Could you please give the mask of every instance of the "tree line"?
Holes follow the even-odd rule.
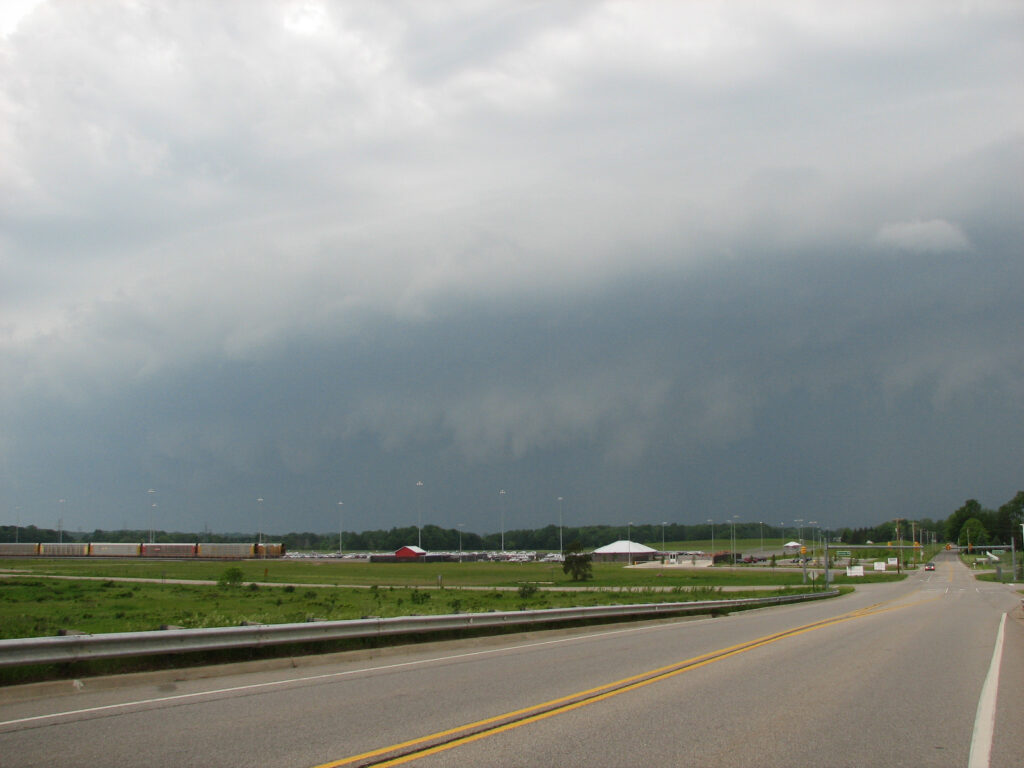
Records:
[[[562,527],[552,524],[536,529],[511,529],[504,532],[504,549],[509,550],[550,550],[568,549],[570,542],[578,542],[583,549],[593,549],[626,538],[660,548],[661,542],[715,541],[715,550],[728,550],[731,535],[744,540],[798,538],[800,532],[796,523],[784,526],[735,521],[693,524],[653,523]],[[995,510],[984,508],[977,500],[969,499],[945,519],[890,520],[872,527],[829,529],[813,532],[806,524],[802,530],[804,540],[821,535],[836,543],[861,544],[903,540],[947,541],[962,544],[1008,544],[1013,540],[1021,548],[1021,523],[1024,516],[1024,490]],[[420,543],[425,550],[437,551],[480,550],[500,550],[502,545],[501,532],[483,534],[428,524],[418,531],[415,525],[357,532],[344,530],[340,543],[346,551],[394,551],[403,546]],[[56,542],[61,538],[65,541],[143,542],[150,541],[150,531],[134,529],[110,530],[97,529],[90,533],[73,532],[27,526],[9,526],[0,526],[0,542]],[[264,540],[280,541],[289,550],[339,551],[339,533],[291,532],[286,534],[264,534]],[[154,531],[152,539],[157,542],[236,542],[255,541],[252,533],[208,533]]]

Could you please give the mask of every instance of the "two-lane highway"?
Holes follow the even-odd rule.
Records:
[[[704,619],[657,622],[394,649],[375,655],[355,654],[297,668],[226,674],[209,679],[130,683],[104,690],[88,682],[75,694],[8,702],[0,690],[0,766],[233,766],[254,762],[264,767],[414,763],[419,766],[624,765],[641,763],[698,765],[953,766],[1014,765],[1024,750],[1020,680],[1024,661],[1024,625],[1017,595],[1005,585],[980,583],[952,557],[944,557],[935,572],[917,572],[901,583],[866,585],[844,598]],[[1001,627],[1002,652],[997,669],[990,673]]]

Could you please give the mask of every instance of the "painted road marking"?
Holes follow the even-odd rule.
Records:
[[[999,674],[1003,645],[1006,614],[1003,614],[1000,622],[992,658],[979,700],[971,743],[968,768],[988,768],[994,731],[998,690]]]
[[[413,739],[319,765],[314,768],[340,768],[344,766],[376,766],[380,768],[400,765],[570,711],[640,688],[775,642],[855,619],[934,601],[941,598],[931,598],[895,605],[889,600],[844,614],[707,653],[699,656],[546,702]]]

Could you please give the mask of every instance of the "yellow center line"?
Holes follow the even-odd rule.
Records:
[[[873,604],[844,614],[703,654],[681,662],[677,662],[596,687],[534,705],[345,758],[319,765],[314,768],[336,768],[353,765],[397,766],[429,755],[444,751],[556,715],[565,713],[678,675],[782,640],[855,619],[930,602],[941,597],[931,597],[909,603],[893,604],[894,600]],[[382,758],[382,762],[372,762],[377,758]]]

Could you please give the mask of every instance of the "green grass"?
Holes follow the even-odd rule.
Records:
[[[581,583],[571,581],[559,564],[486,562],[470,563],[378,563],[322,560],[318,561],[294,560],[247,561],[227,563],[198,561],[19,559],[0,560],[0,570],[15,570],[35,574],[113,578],[177,579],[217,581],[227,567],[241,568],[244,580],[283,584],[327,584],[339,586],[384,586],[457,587],[462,586],[515,587],[524,582],[536,582],[555,587],[579,587]],[[682,568],[628,569],[613,563],[594,563],[593,578],[584,585],[613,588],[648,587],[690,587],[799,585],[803,579],[798,567],[756,568],[741,566],[692,569]]]
[[[404,587],[342,588],[222,586],[45,579],[28,577],[0,581],[0,638],[54,636],[61,628],[93,633],[155,630],[166,624],[187,628],[233,626],[245,621],[263,623],[303,622],[312,618],[334,620],[379,617],[537,609],[589,605],[683,601],[748,596],[755,593],[722,593],[714,587],[678,587],[668,591],[656,591],[642,587],[613,591],[568,591],[425,589]],[[786,593],[804,591],[793,587]]]
[[[158,629],[164,623],[188,628],[237,625],[243,621],[278,623],[304,621],[311,617],[335,620],[365,617],[529,609],[631,602],[655,602],[705,598],[723,587],[775,586],[803,591],[802,574],[799,568],[628,569],[619,564],[595,563],[593,580],[573,583],[557,565],[537,563],[442,563],[376,564],[346,561],[256,561],[230,562],[74,560],[9,560],[0,560],[0,569],[26,571],[14,578],[0,579],[0,638],[54,635],[61,629],[74,629],[91,633]],[[245,582],[259,581],[282,586],[220,586],[197,583],[204,580],[215,582],[230,568],[240,568]],[[833,572],[837,585],[897,579],[897,575],[869,573],[863,578],[848,579],[842,569]],[[123,578],[185,579],[194,583],[181,584],[117,581]],[[551,587],[524,599],[517,589],[526,583]],[[33,578],[33,574],[92,578],[79,580]],[[728,591],[722,597],[741,597],[743,592]],[[335,588],[305,585],[330,584]]]

